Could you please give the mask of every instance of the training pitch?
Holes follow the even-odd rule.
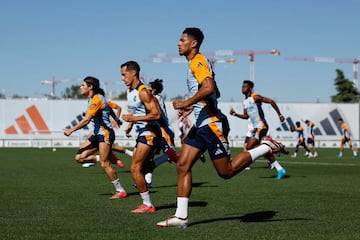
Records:
[[[125,164],[125,169],[114,166],[122,183],[129,195],[126,199],[110,200],[114,188],[99,165],[89,168],[83,168],[73,160],[77,149],[25,149],[1,148],[0,153],[0,240],[20,239],[84,239],[88,240],[115,239],[159,240],[168,239],[222,239],[265,239],[303,240],[314,239],[360,239],[360,158],[352,159],[350,150],[346,149],[343,158],[336,158],[337,149],[318,149],[318,158],[307,158],[303,156],[304,150],[300,150],[297,158],[292,158],[288,155],[283,155],[277,158],[286,169],[288,174],[285,178],[277,181],[275,170],[268,169],[266,161],[262,158],[252,165],[250,170],[246,170],[229,180],[222,180],[216,173],[208,157],[205,163],[198,161],[193,167],[193,190],[190,200],[189,215],[190,223],[187,229],[169,228],[159,228],[154,225],[174,213],[176,205],[176,170],[174,165],[166,163],[154,171],[153,186],[150,190],[152,200],[157,209],[156,213],[136,214],[129,212],[141,203],[141,199],[133,184],[129,170],[130,160],[128,156],[117,154]],[[242,149],[232,149],[234,155]]]

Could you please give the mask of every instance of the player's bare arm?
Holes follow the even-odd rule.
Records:
[[[179,100],[175,100],[173,101],[173,105],[174,109],[183,109],[188,107],[194,104],[195,103],[200,101],[204,99],[210,95],[215,92],[215,85],[213,79],[209,77],[207,77],[201,84],[201,86],[195,95],[188,99],[183,101]]]
[[[87,114],[86,114],[82,120],[75,126],[71,128],[67,129],[64,129],[64,135],[69,136],[74,132],[86,126],[91,121],[92,117],[93,116],[91,116]]]
[[[262,103],[267,103],[271,105],[278,115],[281,122],[283,122],[285,119],[283,115],[282,115],[278,106],[275,101],[269,98],[261,96],[262,95],[256,95],[254,98],[254,99],[257,103],[264,102]]]
[[[246,109],[244,109],[243,114],[240,114],[236,112],[232,107],[230,110],[230,115],[238,117],[242,119],[247,119],[249,118],[249,114],[248,116]]]
[[[143,90],[139,92],[139,95],[140,99],[143,103],[148,111],[149,112],[145,115],[141,116],[136,116],[131,113],[127,114],[123,114],[122,117],[123,120],[128,122],[141,121],[151,121],[160,119],[161,115],[161,111],[159,105],[154,99],[153,95],[146,89],[143,89]]]

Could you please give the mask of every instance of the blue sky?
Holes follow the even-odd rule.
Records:
[[[71,82],[61,82],[56,85],[56,94],[60,95],[66,87],[80,83],[79,79],[92,75],[107,83],[104,87],[109,94],[117,94],[125,90],[119,74],[119,65],[128,60],[137,60],[142,66],[141,74],[147,81],[157,78],[164,79],[164,95],[169,99],[186,92],[185,80],[187,67],[185,63],[148,63],[144,61],[148,56],[158,53],[177,53],[177,42],[184,28],[196,26],[203,30],[205,38],[201,51],[205,52],[225,49],[238,50],[258,50],[279,49],[282,55],[278,56],[263,54],[255,55],[255,90],[262,95],[273,98],[279,102],[330,102],[330,96],[336,93],[333,83],[336,76],[335,69],[340,68],[349,80],[353,80],[353,67],[351,63],[344,64],[288,61],[287,56],[353,58],[360,57],[360,29],[359,24],[360,0],[281,0],[271,1],[267,0],[199,1],[186,0],[180,1],[157,0],[152,1],[90,0],[56,0],[52,1],[38,0],[1,0],[0,5],[0,66],[1,90],[7,97],[16,94],[23,96],[38,97],[51,92],[51,85],[40,85],[40,80],[55,80],[71,79]],[[222,92],[221,101],[240,101],[243,97],[241,93],[241,81],[249,78],[249,64],[248,55],[235,56],[236,64],[220,63],[216,64],[216,79]]]

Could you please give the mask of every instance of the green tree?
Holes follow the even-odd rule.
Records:
[[[65,93],[61,96],[66,99],[66,98],[75,99],[82,99],[86,98],[86,96],[82,96],[80,92],[80,85],[72,85],[69,89],[68,86],[65,90]]]
[[[181,100],[185,100],[185,96],[178,94],[178,95],[170,99],[172,100],[176,100],[177,99]]]
[[[6,99],[6,98],[5,94],[1,93],[0,94],[0,99]]]
[[[12,97],[12,99],[28,99],[28,96],[23,96],[16,94],[15,93]]]
[[[354,86],[352,82],[345,78],[344,73],[340,69],[336,69],[337,76],[334,80],[334,84],[338,93],[335,95],[331,96],[331,98],[332,102],[337,103],[351,103],[358,102],[359,100],[359,95],[357,90]]]
[[[122,100],[126,100],[127,98],[126,91],[122,92],[116,97],[114,99]]]

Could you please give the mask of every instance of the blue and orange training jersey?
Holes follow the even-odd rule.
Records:
[[[88,108],[86,114],[91,116],[92,118],[93,130],[94,135],[107,135],[110,130],[112,130],[112,125],[110,119],[110,109],[105,98],[101,94],[97,94],[88,100]]]
[[[267,129],[268,127],[262,107],[261,103],[256,103],[254,98],[257,94],[256,93],[252,93],[250,97],[245,98],[243,101],[243,106],[247,113],[252,124],[253,129],[254,128],[261,129]]]
[[[189,69],[187,77],[187,84],[189,96],[190,97],[194,96],[198,91],[203,81],[208,77],[213,79],[213,73],[211,65],[208,59],[204,55],[199,53],[189,62]],[[205,100],[200,101],[194,104],[193,103],[193,108],[195,119],[194,125],[197,127],[201,127],[212,122],[218,121],[218,118],[213,115],[217,113],[213,113],[218,110],[218,104],[215,91]]]
[[[140,91],[144,90],[148,91],[147,87],[141,81],[136,87],[135,89],[128,88],[127,91],[127,103],[128,111],[129,111],[135,116],[143,116],[147,114],[148,113],[146,108],[144,104],[141,100],[139,95]],[[135,129],[139,136],[143,136],[151,134],[150,128],[151,126],[156,127],[160,132],[160,129],[158,121],[135,121],[134,124]]]

